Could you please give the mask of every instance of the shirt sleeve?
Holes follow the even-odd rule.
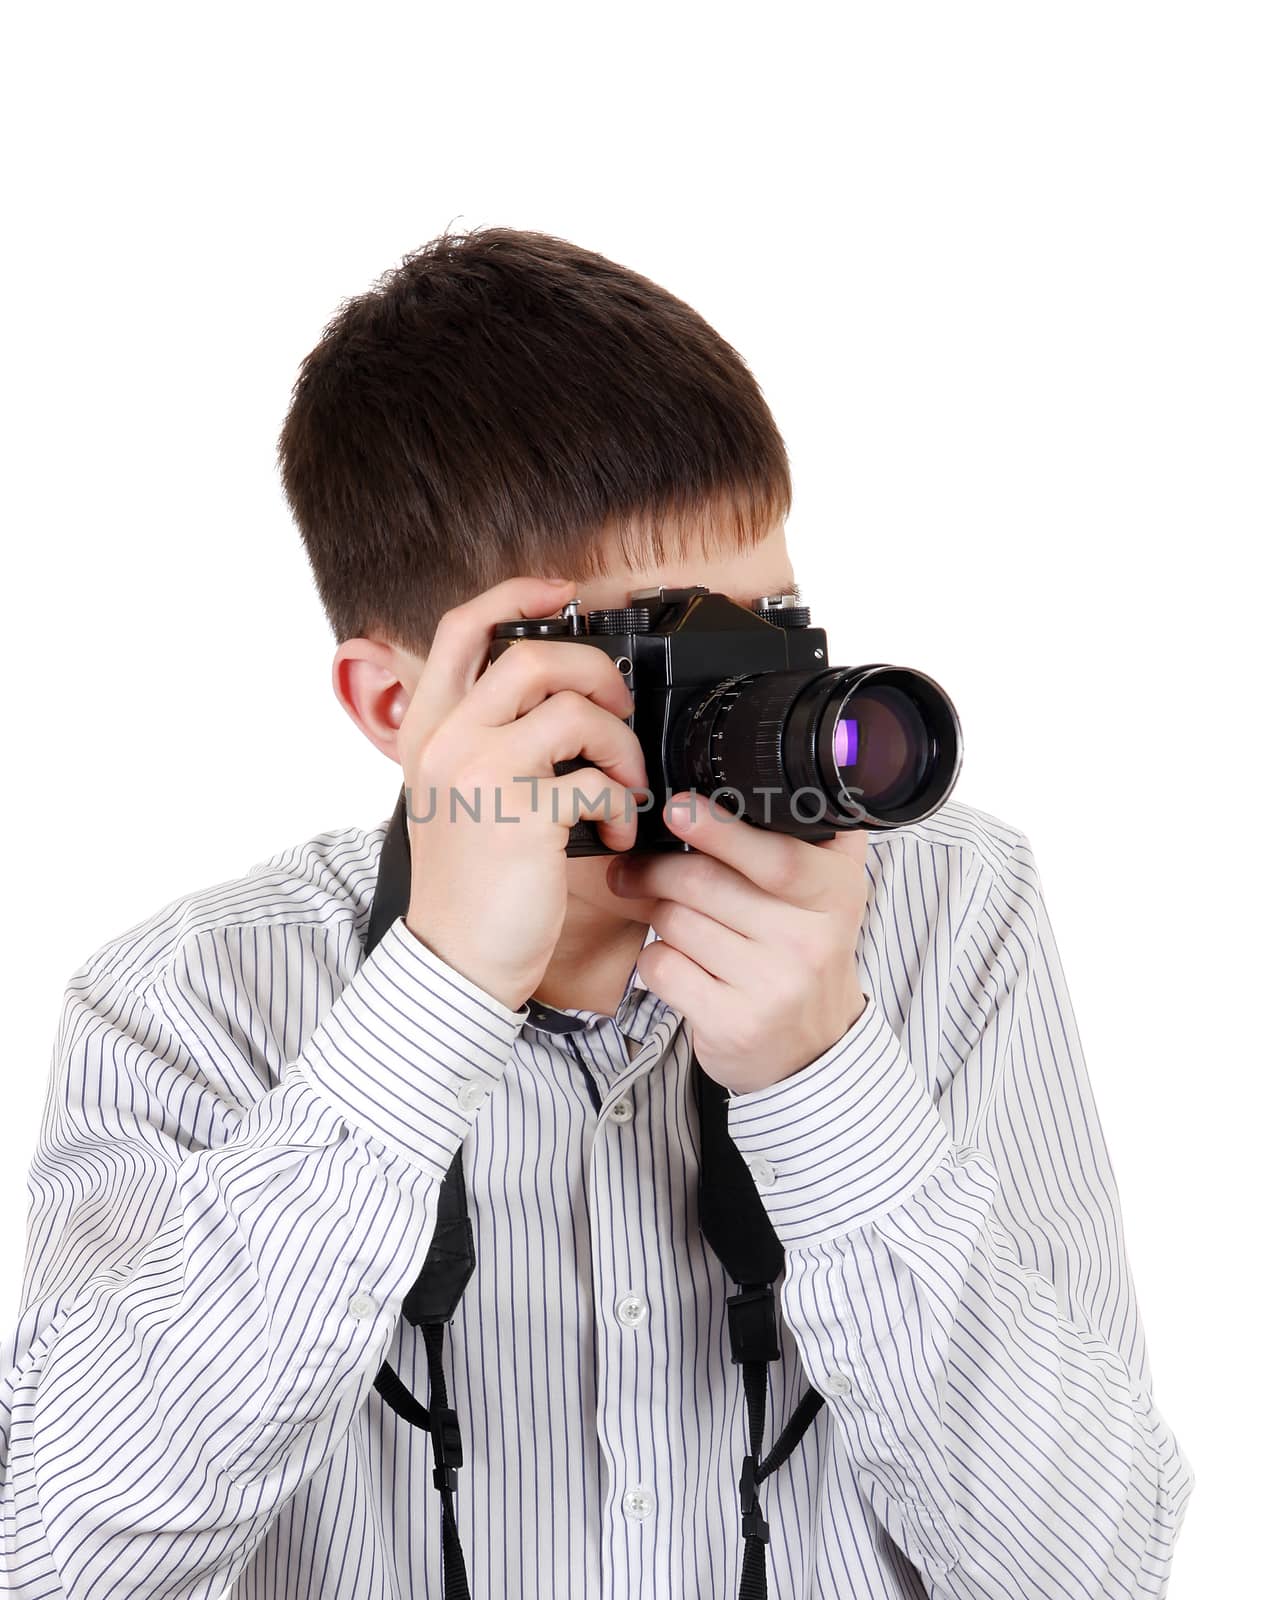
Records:
[[[207,1085],[224,1077],[205,1070],[223,1043],[171,1023],[173,1005],[151,1006],[84,969],[68,989],[37,1151],[31,1170],[26,1270],[17,1330],[0,1349],[0,1592],[32,1600],[203,1599],[221,1593],[243,1567],[281,1505],[330,1455],[365,1400],[433,1236],[441,1181],[487,1093],[503,1074],[526,1011],[512,1012],[433,955],[398,920],[355,972],[273,1087],[247,1108],[229,1105]]]
[[[976,897],[940,970],[933,940],[914,1003],[936,1019],[940,1047],[929,1084],[872,996],[850,1032],[823,1056],[771,1088],[731,1097],[728,1123],[786,1252],[781,1312],[876,1514],[920,1574],[930,1600],[1126,1600],[1166,1592],[1174,1543],[1193,1482],[1191,1470],[1154,1401],[1111,1165],[1104,1144],[1062,969],[1030,844],[1021,834],[1008,859]]]

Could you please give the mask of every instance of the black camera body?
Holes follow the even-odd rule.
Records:
[[[508,620],[496,626],[490,652],[492,661],[521,639],[579,640],[605,652],[616,664],[635,698],[630,723],[642,747],[653,801],[639,814],[635,852],[686,849],[661,819],[669,795],[688,790],[757,825],[811,840],[827,839],[843,828],[892,828],[927,815],[946,799],[960,766],[960,729],[954,709],[941,688],[922,673],[880,664],[849,668],[829,667],[827,638],[795,593],[761,597],[745,605],[700,586],[641,590],[622,608],[579,613],[577,600],[550,618]],[[571,828],[568,855],[610,854],[591,823],[582,821]],[[559,774],[592,764],[579,757],[556,768]]]

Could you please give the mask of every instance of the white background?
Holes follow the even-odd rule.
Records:
[[[504,224],[556,232],[645,272],[696,306],[751,362],[787,438],[796,480],[791,548],[836,660],[898,660],[932,671],[960,706],[968,753],[957,796],[1028,832],[1040,865],[1120,1186],[1157,1391],[1198,1477],[1169,1592],[1180,1600],[1241,1591],[1255,1557],[1260,1482],[1259,1325],[1247,1309],[1259,1264],[1259,584],[1262,319],[1260,36],[1255,6],[1063,4],[561,7],[42,6],[12,12],[3,51],[7,245],[3,254],[7,777],[3,790],[5,1102],[0,1134],[0,1284],[7,1322],[17,1309],[29,1161],[65,977],[98,945],[183,892],[226,878],[315,831],[385,817],[396,777],[337,710],[328,687],[329,638],[279,491],[273,448],[297,365],[337,305],[446,226]]]

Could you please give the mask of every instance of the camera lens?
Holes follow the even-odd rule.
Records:
[[[831,789],[843,787],[862,798],[870,810],[906,806],[921,785],[932,755],[933,736],[915,702],[900,689],[879,683],[866,687],[850,697],[835,718],[832,738],[828,742],[832,768],[826,772]]]
[[[912,669],[875,665],[863,667],[765,673],[723,681],[694,699],[673,730],[672,787],[693,787],[764,825],[789,830],[811,822],[831,827],[898,827],[932,814],[951,792],[960,764],[960,731],[956,712],[945,693],[932,679]]]

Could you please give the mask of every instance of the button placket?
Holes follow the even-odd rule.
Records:
[[[587,1150],[586,1172],[597,1318],[598,1388],[600,1395],[597,1430],[611,1492],[608,1504],[612,1519],[621,1517],[629,1538],[651,1541],[658,1509],[655,1489],[640,1477],[645,1467],[635,1443],[659,1422],[641,1386],[630,1383],[631,1364],[655,1339],[655,1318],[661,1314],[635,1282],[637,1256],[623,1249],[624,1234],[641,1222],[634,1189],[629,1189],[620,1157],[654,1111],[656,1088],[636,1088],[641,1079],[649,1079],[673,1042],[661,1025],[628,1052],[627,1064],[606,1076],[601,1121],[611,1123],[604,1138],[593,1138]],[[618,1527],[608,1522],[602,1542],[607,1553],[619,1546]],[[611,1070],[619,1066],[612,1053],[607,1063]],[[645,1535],[633,1535],[632,1528],[645,1526]]]

